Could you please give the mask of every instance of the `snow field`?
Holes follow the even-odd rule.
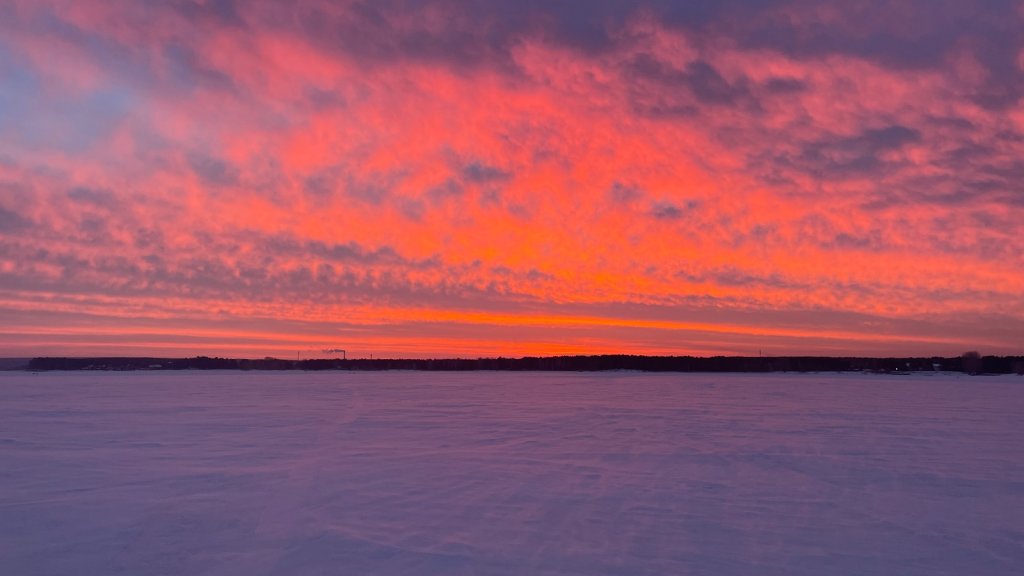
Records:
[[[77,372],[37,374],[0,372],[0,575],[116,574],[273,575],[335,574],[810,575],[1018,575],[1024,562],[1024,378],[926,374],[901,377],[863,374],[757,375],[484,372],[468,373]]]

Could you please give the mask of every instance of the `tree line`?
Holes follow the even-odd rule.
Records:
[[[391,370],[446,371],[496,370],[503,371],[599,371],[622,370],[652,372],[830,372],[861,371],[893,374],[926,371],[955,371],[976,374],[1024,374],[1024,356],[983,356],[971,352],[957,357],[898,357],[888,358],[797,356],[755,357],[729,356],[704,357],[684,356],[594,355],[540,357],[455,359],[318,359],[290,360],[274,358],[254,359],[236,359],[201,356],[189,358],[96,357],[92,358],[38,357],[29,362],[28,369],[34,371],[65,370],[359,370],[368,371]]]

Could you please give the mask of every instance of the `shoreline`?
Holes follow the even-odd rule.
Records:
[[[800,356],[751,357],[735,356],[698,357],[678,356],[592,355],[588,356],[554,356],[550,357],[418,359],[389,358],[367,359],[335,359],[331,358],[290,360],[276,358],[240,359],[199,356],[188,358],[136,357],[36,357],[5,369],[39,372],[52,371],[170,371],[185,370],[292,371],[373,371],[396,370],[431,371],[538,371],[549,372],[610,371],[724,373],[823,372],[866,372],[898,375],[925,372],[962,372],[974,374],[1024,374],[1024,356],[985,356],[972,366],[960,357],[903,357],[895,358]]]

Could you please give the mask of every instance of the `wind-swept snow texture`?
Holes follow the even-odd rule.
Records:
[[[724,375],[592,373],[94,373],[0,374],[0,575],[291,575],[334,574],[543,575],[1013,575],[1024,574],[1024,378],[941,375]]]

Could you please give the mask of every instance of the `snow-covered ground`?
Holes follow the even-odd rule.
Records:
[[[753,575],[1018,575],[1024,573],[1024,377],[818,375],[722,375],[597,373],[96,373],[0,373],[0,575],[280,574]]]

